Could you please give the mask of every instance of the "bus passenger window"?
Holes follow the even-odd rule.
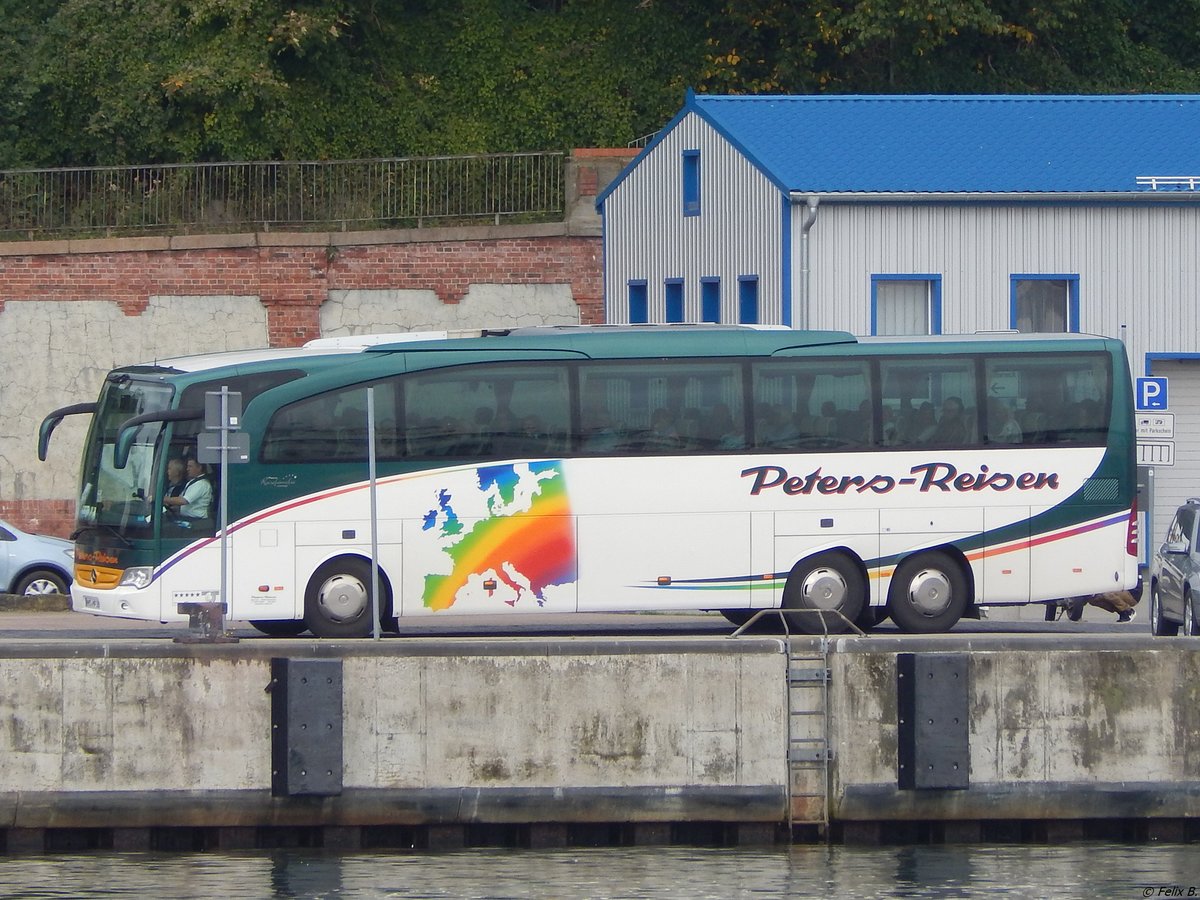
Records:
[[[746,445],[742,421],[740,364],[732,362],[697,359],[653,361],[638,360],[586,363],[578,368],[581,405],[578,450],[588,455],[611,455],[626,454],[671,455],[741,449]]]

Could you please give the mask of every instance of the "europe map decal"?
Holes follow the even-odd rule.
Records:
[[[435,507],[423,516],[422,529],[436,539],[449,564],[449,573],[427,574],[424,581],[423,604],[434,612],[451,608],[467,586],[501,597],[506,604],[513,607],[528,594],[542,607],[546,601],[546,588],[575,582],[577,575],[574,528],[561,460],[478,467],[476,484],[470,496],[457,495],[449,488],[438,490]]]

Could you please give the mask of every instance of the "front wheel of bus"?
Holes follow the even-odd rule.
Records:
[[[329,561],[321,566],[310,580],[306,593],[304,623],[314,636],[321,638],[343,638],[364,637],[372,634],[371,615],[371,569],[369,564],[360,558],[348,557]]]
[[[912,633],[931,633],[948,631],[959,620],[966,609],[968,601],[967,581],[960,565],[947,554],[940,552],[930,552],[914,556],[904,561],[896,570],[889,590],[888,613],[901,630]]]
[[[840,553],[828,553],[797,563],[791,571],[784,588],[782,605],[785,610],[802,610],[809,611],[798,615],[786,616],[789,625],[793,625],[798,631],[814,634],[846,632],[860,615],[866,598],[866,583],[862,572],[850,558]],[[836,613],[841,615],[828,615],[824,613]]]

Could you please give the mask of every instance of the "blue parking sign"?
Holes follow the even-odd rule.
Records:
[[[1166,410],[1168,406],[1168,389],[1166,377],[1137,377],[1136,384],[1135,406],[1137,410]]]

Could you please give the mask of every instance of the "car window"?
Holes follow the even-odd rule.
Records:
[[[1185,507],[1178,510],[1167,534],[1167,541],[1171,543],[1185,543],[1191,546],[1195,515],[1193,510]]]
[[[11,542],[16,540],[16,536],[11,532],[1,526],[0,527],[0,541],[4,541]]]

